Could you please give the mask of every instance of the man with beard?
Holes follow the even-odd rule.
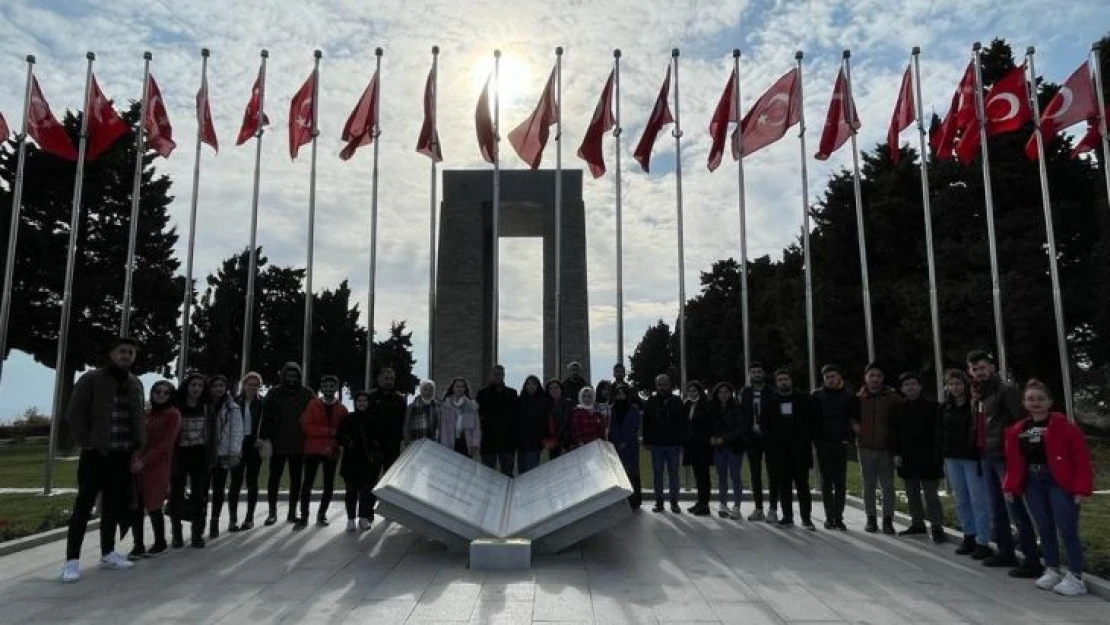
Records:
[[[825,529],[847,531],[843,518],[846,501],[847,450],[854,436],[851,424],[859,419],[859,399],[846,389],[840,367],[832,363],[822,367],[823,387],[812,392],[818,412],[818,423],[814,443],[817,453],[822,485],[822,501],[825,512]]]
[[[481,443],[481,457],[483,465],[495,469],[500,469],[501,473],[509,477],[513,477],[516,442],[514,438],[514,412],[518,396],[516,390],[508,387],[504,384],[505,372],[503,365],[496,365],[491,372],[489,385],[479,391],[476,398],[479,408],[479,413],[482,436]]]
[[[383,435],[383,453],[382,473],[385,473],[399,456],[404,433],[404,423],[407,407],[405,396],[396,390],[396,373],[391,367],[383,367],[377,377],[377,387],[367,395],[369,402],[368,413],[372,421],[377,421]]]
[[[809,482],[809,474],[812,464],[811,446],[816,426],[816,414],[811,397],[794,392],[792,374],[789,369],[780,369],[774,373],[775,391],[769,395],[765,412],[764,433],[768,464],[775,467],[771,473],[772,479],[778,482],[771,487],[780,497],[782,517],[779,521],[779,526],[788,527],[793,526],[793,494],[792,489],[796,488],[802,525],[806,529],[812,531],[816,529],[811,519],[811,498]]]
[[[571,362],[568,366],[568,376],[562,383],[564,395],[573,402],[578,402],[578,395],[582,388],[590,385],[589,381],[581,375],[581,365],[577,362]]]
[[[302,369],[295,361],[284,364],[281,373],[281,385],[270,390],[264,398],[263,407],[263,422],[259,436],[264,441],[269,441],[272,447],[272,453],[269,464],[268,497],[269,513],[264,525],[271,526],[277,522],[277,498],[284,469],[288,464],[290,473],[289,503],[287,523],[297,523],[297,503],[301,492],[304,457],[304,435],[301,423],[301,414],[316,395],[302,383]]]
[[[764,400],[768,399],[772,392],[765,382],[765,369],[761,363],[753,361],[748,370],[749,384],[740,391],[740,403],[743,419],[749,434],[747,442],[747,453],[751,483],[751,491],[755,506],[753,513],[748,517],[748,521],[765,521],[773,523],[778,522],[777,507],[778,503],[771,463],[767,463],[770,490],[769,515],[764,516],[763,499],[764,436],[762,430]]]

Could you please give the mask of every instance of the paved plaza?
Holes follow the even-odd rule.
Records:
[[[366,535],[346,535],[340,506],[334,506],[332,526],[293,533],[286,524],[218,538],[202,551],[187,548],[154,560],[144,560],[128,573],[95,569],[98,535],[90,532],[85,543],[83,581],[70,586],[57,583],[64,544],[58,542],[0,558],[0,623],[29,623],[314,623],[419,624],[429,623],[730,623],[755,625],[767,623],[977,623],[995,625],[1027,623],[1110,623],[1110,604],[1092,596],[1066,600],[952,554],[954,544],[935,547],[924,541],[863,534],[861,512],[848,508],[849,533],[786,531],[765,524],[645,512],[559,556],[536,557],[532,571],[487,573],[466,570],[466,556],[453,554],[399,526],[380,519]]]

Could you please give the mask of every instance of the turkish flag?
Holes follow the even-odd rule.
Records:
[[[218,154],[218,141],[212,118],[209,100],[208,85],[206,76],[202,76],[202,82],[196,96],[196,110],[198,129],[201,142],[210,145]]]
[[[751,154],[783,137],[787,129],[800,121],[801,111],[800,83],[796,67],[779,78],[756,102],[743,119],[740,133],[733,135],[733,157],[744,157]],[[737,139],[742,139],[742,145]]]
[[[258,120],[260,111],[262,107],[262,74],[261,69],[252,88],[251,97],[246,107],[241,128],[237,140],[236,145],[241,145],[257,134],[260,129]],[[270,124],[268,117],[262,111],[262,127],[266,126]]]
[[[1101,141],[1100,122],[1097,115],[1088,120],[1087,131],[1073,149],[1070,155],[1073,159],[1084,153],[1095,150]],[[1108,106],[1104,113],[1105,119],[1110,119],[1110,106]]]
[[[416,150],[419,153],[432,158],[434,162],[441,162],[443,159],[436,126],[436,102],[437,90],[435,84],[435,69],[429,71],[424,96],[424,119],[418,139]]]
[[[375,125],[378,118],[379,96],[379,76],[376,70],[373,77],[347,120],[342,133],[342,138],[347,144],[341,151],[339,155],[342,160],[348,160],[353,157],[358,148],[372,143],[374,139]]]
[[[897,164],[900,160],[900,147],[898,138],[900,133],[908,127],[914,120],[916,116],[911,72],[911,68],[907,66],[903,78],[888,130],[887,140],[891,163]]]
[[[728,136],[729,123],[739,123],[739,107],[735,97],[737,75],[735,68],[731,73],[722,93],[709,124],[709,131],[712,141],[707,162],[707,167],[710,172],[715,171],[720,165]]]
[[[475,118],[477,138],[481,154],[484,160],[491,164],[495,164],[498,156],[496,148],[497,137],[490,112],[489,97],[491,75],[487,79],[477,104],[475,114]]]
[[[613,91],[615,79],[615,69],[608,77],[582,142],[577,152],[578,156],[587,162],[592,176],[597,179],[606,173],[603,150],[603,136],[615,126],[615,119],[613,109]]]
[[[1042,113],[1040,122],[1042,135],[1046,144],[1059,131],[1078,123],[1096,117],[1098,108],[1097,97],[1093,87],[1088,63],[1084,62],[1062,85]],[[1028,158],[1034,160],[1038,159],[1035,132],[1026,143],[1025,151]]]
[[[10,136],[10,132],[8,124],[2,113],[0,113],[0,142],[7,141]]]
[[[951,100],[950,107],[939,129],[935,134],[931,134],[932,147],[937,158],[944,160],[951,158],[956,141],[960,131],[965,125],[974,121],[975,117],[974,91],[975,87],[974,68],[973,62],[969,62],[964,74]]]
[[[289,144],[291,160],[296,158],[300,147],[311,142],[315,131],[315,93],[317,74],[314,70],[293,97],[290,104],[289,121]]]
[[[112,104],[101,91],[94,75],[92,76],[88,116],[88,133],[86,157],[89,162],[93,161],[113,145],[119,138],[128,133],[130,127],[119,116]]]
[[[827,160],[831,154],[841,147],[861,125],[848,89],[847,79],[843,67],[838,74],[834,87],[828,110],[824,127],[815,158],[819,160]]]
[[[674,122],[669,105],[669,94],[671,75],[671,66],[668,65],[666,76],[659,92],[643,134],[634,151],[634,158],[641,166],[644,172],[648,172],[652,150],[658,134],[664,126]]]
[[[27,133],[39,145],[40,149],[55,156],[69,160],[77,160],[77,153],[64,127],[55,118],[40,89],[37,78],[33,76],[27,120]]]
[[[559,113],[559,103],[556,96],[556,78],[557,68],[553,68],[541,97],[533,112],[528,118],[509,133],[508,138],[509,142],[520,157],[533,170],[538,168],[542,159],[542,154],[549,137],[550,126],[556,123]]]
[[[144,126],[147,147],[167,159],[177,145],[172,138],[172,130],[164,103],[158,86],[153,76],[148,74],[147,97],[145,105]]]
[[[1028,96],[1024,64],[1012,69],[994,84],[985,98],[984,104],[986,135],[991,136],[1017,130],[1032,119],[1032,112]],[[955,150],[960,162],[964,164],[970,163],[978,153],[981,146],[981,139],[978,120],[972,117],[970,122],[961,129],[961,138]]]

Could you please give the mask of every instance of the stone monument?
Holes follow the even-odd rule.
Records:
[[[472,386],[482,386],[492,366],[492,247],[494,243],[492,225],[492,170],[448,170],[444,172],[437,262],[435,326],[432,339],[434,351],[429,377],[444,382],[458,375],[469,380]],[[554,335],[555,289],[554,207],[555,175],[554,170],[503,170],[500,174],[501,204],[500,237],[538,237],[543,239],[543,268],[536,267],[536,278],[543,280],[543,379],[564,378],[566,364],[580,362],[585,378],[590,379],[589,329],[586,258],[586,233],[581,170],[562,170],[561,261],[561,345],[556,347]],[[563,371],[556,371],[556,348],[560,350]]]

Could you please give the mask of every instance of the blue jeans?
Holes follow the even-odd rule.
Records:
[[[989,496],[986,489],[986,483],[981,474],[982,469],[979,461],[975,460],[948,458],[944,461],[949,486],[956,501],[957,515],[962,530],[965,536],[974,536],[978,545],[989,546],[991,541],[991,516]]]
[[[522,474],[536,468],[539,465],[540,451],[517,450],[517,466],[518,474]]]
[[[738,453],[723,447],[714,449],[713,457],[718,477],[719,500],[722,508],[728,506],[729,482],[731,478],[735,505],[740,506],[743,488],[741,474],[742,452]]]
[[[679,499],[680,484],[679,477],[679,467],[681,451],[681,446],[675,445],[651,445],[651,456],[655,497],[657,505],[662,506],[664,501],[663,491],[664,487],[663,480],[665,469],[669,478],[670,500],[671,504],[677,506]]]
[[[501,473],[511,478],[513,476],[515,452],[506,452],[508,453],[481,454],[482,463],[489,468],[497,469],[499,463]]]
[[[1027,473],[1025,497],[1030,512],[1034,518],[1043,548],[1045,565],[1052,568],[1059,567],[1059,546],[1057,534],[1062,537],[1068,560],[1068,567],[1071,573],[1080,576],[1083,570],[1083,550],[1079,537],[1078,527],[1079,507],[1074,498],[1063,491],[1052,477],[1047,467],[1042,465],[1031,465]]]
[[[1011,529],[1011,521],[1018,531],[1020,547],[1026,559],[1033,563],[1039,562],[1039,553],[1032,523],[1023,498],[1015,495],[1013,502],[1006,502],[1001,486],[1001,482],[1006,470],[1004,458],[998,457],[981,461],[983,469],[983,477],[988,493],[995,537],[999,552],[1004,555],[1015,553]]]

